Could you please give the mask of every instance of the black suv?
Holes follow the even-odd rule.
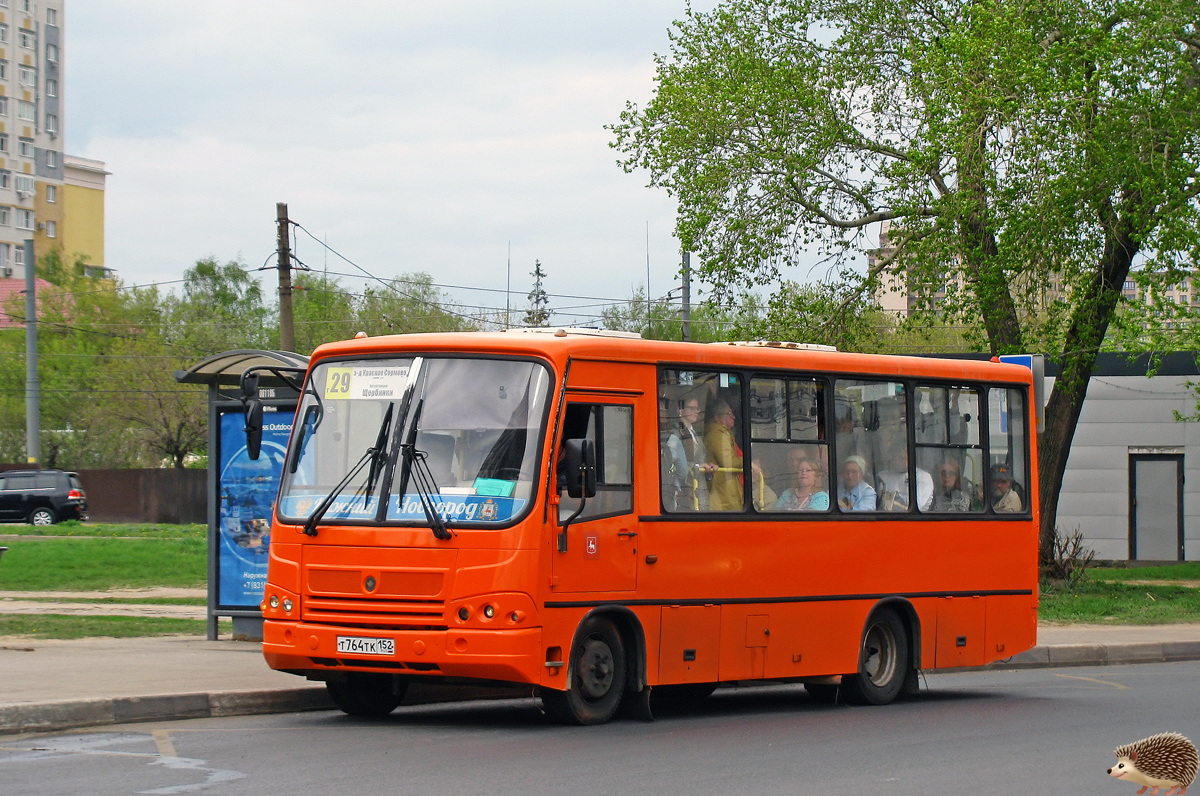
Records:
[[[24,522],[43,526],[70,519],[87,520],[86,495],[76,473],[53,470],[15,470],[0,473],[0,522]]]

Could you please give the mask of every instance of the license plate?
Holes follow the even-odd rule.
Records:
[[[385,638],[353,637],[337,636],[337,652],[342,653],[347,653],[368,655],[391,656],[395,654],[394,640]]]

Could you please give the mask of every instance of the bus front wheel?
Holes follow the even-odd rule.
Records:
[[[563,723],[586,725],[601,724],[610,720],[619,707],[626,686],[626,666],[624,645],[615,624],[606,619],[595,617],[585,621],[578,634],[570,655],[567,691],[543,689],[541,696],[546,713],[552,718]]]
[[[847,703],[862,705],[883,705],[894,701],[900,693],[910,669],[909,643],[906,628],[894,611],[884,610],[872,615],[864,634],[860,651],[858,673],[842,677],[841,696]]]
[[[388,715],[400,704],[407,689],[407,681],[397,680],[389,675],[358,673],[350,673],[344,682],[327,681],[326,685],[330,698],[341,711],[351,716],[370,717],[379,717]]]

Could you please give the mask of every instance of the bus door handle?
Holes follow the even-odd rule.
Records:
[[[636,537],[638,534],[634,531],[628,531],[625,530],[618,532],[617,536],[624,537],[631,537],[629,538]]]

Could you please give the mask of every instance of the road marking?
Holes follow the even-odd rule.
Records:
[[[154,742],[159,754],[165,757],[179,757],[170,738],[169,731],[165,729],[156,729],[152,731],[152,735]]]
[[[1127,690],[1128,686],[1121,684],[1095,678],[1076,676],[1061,674],[1056,674],[1053,676],[1065,678],[1081,680],[1111,686],[1120,690]]]

